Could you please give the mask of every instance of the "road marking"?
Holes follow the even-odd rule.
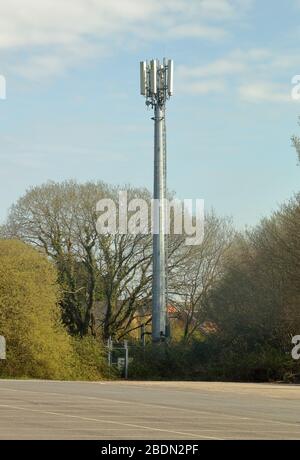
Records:
[[[193,433],[176,431],[156,428],[151,427],[142,425],[138,425],[120,422],[107,420],[108,419],[99,419],[68,414],[60,413],[49,411],[45,411],[37,409],[32,409],[24,407],[10,405],[0,404],[0,407],[12,409],[16,410],[20,410],[49,415],[68,418],[72,418],[81,420],[86,421],[101,422],[101,423],[117,425],[133,428],[135,428],[159,432],[163,432],[173,434],[186,436],[190,436],[196,438],[215,440],[221,440],[221,438],[214,437],[208,436],[204,436]]]

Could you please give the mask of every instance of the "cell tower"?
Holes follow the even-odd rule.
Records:
[[[152,296],[152,340],[156,342],[165,340],[168,334],[167,303],[167,275],[166,271],[167,263],[166,218],[166,128],[165,122],[166,102],[173,94],[173,61],[164,59],[162,64],[159,60],[143,61],[140,64],[140,92],[146,99],[146,105],[154,110],[154,157],[154,191],[153,196],[155,205],[153,211],[153,273]]]

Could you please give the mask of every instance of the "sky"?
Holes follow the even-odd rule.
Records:
[[[153,128],[152,115],[139,91],[139,61],[154,58],[173,58],[175,65],[174,94],[167,106],[168,186],[180,198],[204,198],[206,208],[213,207],[218,214],[231,217],[238,228],[257,224],[262,217],[269,215],[299,190],[300,168],[291,145],[291,136],[299,133],[300,100],[292,100],[292,76],[300,74],[300,56],[298,48],[300,36],[300,0],[103,0],[0,0],[0,73],[6,80],[6,99],[0,99],[0,222],[6,218],[9,208],[29,187],[53,180],[76,179],[81,182],[98,179],[115,184],[131,184],[152,189],[153,175]]]

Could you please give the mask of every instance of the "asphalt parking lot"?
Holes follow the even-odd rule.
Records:
[[[300,387],[296,385],[182,382],[68,382],[25,380],[0,380],[0,439],[147,439],[151,440],[170,439],[210,440],[243,439],[300,439]]]

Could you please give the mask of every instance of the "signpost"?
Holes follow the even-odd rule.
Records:
[[[1,360],[5,360],[6,358],[6,341],[5,337],[0,335],[0,358]]]
[[[127,379],[128,377],[129,352],[128,341],[125,339],[122,347],[120,343],[115,345],[110,337],[107,342],[108,358],[108,365],[110,369],[112,365],[116,365],[119,370],[124,372],[124,378]],[[122,356],[117,356],[121,353]]]

